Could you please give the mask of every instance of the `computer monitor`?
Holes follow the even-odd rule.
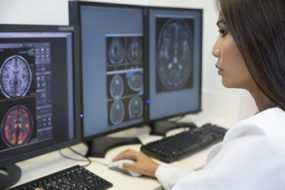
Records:
[[[73,29],[70,27],[46,26],[24,25],[0,25],[0,165],[1,171],[9,173],[5,175],[0,171],[0,189],[4,189],[17,181],[16,178],[20,176],[20,170],[13,164],[20,161],[67,146],[71,145],[80,141],[80,114],[79,105],[75,102],[80,102],[77,90],[79,83],[75,83],[75,74],[78,69],[74,59],[73,36]]]
[[[137,126],[144,123],[145,110],[144,79],[144,53],[143,49],[144,33],[143,23],[144,19],[144,9],[141,7],[113,4],[109,4],[89,2],[69,2],[70,12],[70,23],[81,29],[79,35],[81,51],[83,106],[83,136],[89,146],[88,156],[104,156],[107,149],[115,146],[132,142],[138,143],[138,139],[128,139],[124,138],[118,144],[118,139],[112,140],[104,138],[106,134],[128,128]]]
[[[167,119],[172,117],[201,111],[201,95],[202,55],[202,10],[198,9],[161,8],[154,7],[149,9],[147,23],[148,29],[148,63],[146,72],[148,76],[147,88],[149,97],[149,119],[151,124],[161,120]],[[163,122],[161,130],[165,130],[167,126]]]

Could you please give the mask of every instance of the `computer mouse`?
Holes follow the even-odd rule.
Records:
[[[115,161],[110,163],[108,166],[109,168],[113,170],[118,171],[125,173],[126,173],[131,176],[136,177],[138,177],[142,175],[140,174],[139,173],[127,170],[127,172],[123,169],[123,165],[126,164],[131,164],[135,162],[136,161],[130,160],[118,160],[120,161]]]

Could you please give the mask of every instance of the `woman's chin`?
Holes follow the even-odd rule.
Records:
[[[223,86],[227,88],[236,88],[238,87],[231,82],[223,79],[222,80]]]

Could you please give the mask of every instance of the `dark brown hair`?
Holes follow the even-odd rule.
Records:
[[[219,9],[221,16],[225,22],[227,28],[233,37],[246,63],[248,69],[260,90],[276,105],[284,110],[285,110],[285,0],[217,0],[217,5]]]

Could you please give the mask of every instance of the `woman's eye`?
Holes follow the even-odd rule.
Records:
[[[227,31],[223,29],[221,29],[220,27],[219,32],[221,36],[221,37],[225,37],[227,35]]]

